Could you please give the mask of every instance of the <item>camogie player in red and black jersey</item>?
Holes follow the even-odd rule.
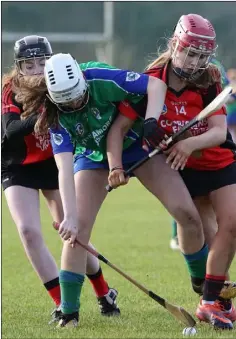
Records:
[[[39,190],[41,190],[45,198],[53,220],[60,222],[63,220],[63,210],[58,187],[58,170],[53,155],[49,135],[38,135],[34,133],[34,127],[39,115],[44,113],[43,102],[41,111],[24,117],[29,107],[24,106],[25,96],[28,90],[37,90],[37,76],[43,74],[46,59],[52,56],[51,45],[45,37],[31,35],[16,41],[14,50],[15,63],[12,72],[3,76],[2,101],[2,138],[1,142],[2,152],[2,160],[1,175],[2,185],[11,215],[16,225],[26,253],[32,265],[57,307],[52,314],[52,322],[60,319],[60,304],[61,300],[58,268],[43,239],[41,228],[39,198]],[[98,259],[88,253],[87,260],[87,275],[94,289],[102,315],[111,315],[120,313],[119,309],[116,304],[117,291],[109,287],[104,278]]]
[[[184,254],[191,277],[193,288],[197,293],[204,281],[203,296],[197,309],[196,315],[202,321],[210,322],[216,328],[229,329],[233,328],[232,322],[236,320],[236,311],[230,300],[226,301],[221,300],[220,295],[231,263],[235,254],[236,232],[236,146],[227,130],[226,113],[224,106],[209,117],[192,128],[190,136],[183,140],[179,141],[165,152],[167,156],[166,162],[170,164],[171,168],[179,171],[192,197],[207,231],[213,233],[208,235],[210,248],[208,258],[206,254],[206,245],[198,252],[188,255]],[[147,67],[146,74],[156,77],[166,82],[168,88],[164,108],[158,120],[158,128],[155,119],[146,120],[144,124],[144,136],[151,146],[158,146],[158,138],[154,135],[159,133],[160,127],[168,135],[173,134],[193,118],[221,92],[221,79],[220,74],[216,67],[209,63],[215,53],[216,47],[216,37],[214,29],[210,22],[199,15],[189,14],[181,17],[169,42],[166,51]],[[114,140],[108,144],[109,152],[119,160],[117,152],[112,145],[118,145],[123,135],[123,131],[132,125],[132,121],[144,115],[146,107],[146,97],[136,105],[125,102],[121,103],[119,107],[120,113],[110,132],[110,140]],[[110,173],[110,185],[114,182],[122,184],[126,183],[121,171],[117,173]],[[218,231],[213,231],[210,223],[217,224]],[[178,229],[179,241],[181,246],[181,229]],[[149,133],[145,132],[148,124],[149,124]],[[197,239],[191,239],[193,245]],[[178,196],[181,200],[181,191]],[[121,132],[116,131],[119,127]]]

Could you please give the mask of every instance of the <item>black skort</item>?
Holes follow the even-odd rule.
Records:
[[[226,186],[229,185],[236,184],[236,162],[233,163],[221,169],[213,171],[214,170],[209,170],[205,171],[186,168],[182,171],[179,172],[183,179],[189,191],[192,198],[209,195],[208,194],[211,192]]]
[[[2,167],[1,174],[1,178],[3,190],[9,187],[17,185],[29,188],[36,189],[55,190],[59,188],[58,181],[58,170],[54,158],[52,158],[36,163],[25,165],[13,165],[6,168]]]

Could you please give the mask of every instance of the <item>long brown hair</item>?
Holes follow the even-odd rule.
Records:
[[[44,134],[48,133],[48,128],[58,121],[57,109],[56,105],[51,102],[46,93],[48,93],[44,75],[39,76],[35,76],[23,77],[26,79],[22,83],[21,91],[16,96],[18,102],[22,103],[24,112],[23,111],[22,117],[24,118],[36,112],[39,112],[37,121],[34,129],[37,134]]]
[[[38,118],[34,129],[37,134],[43,134],[48,133],[48,128],[54,124],[58,122],[58,110],[55,104],[53,104],[49,98],[45,78],[44,75],[36,76],[24,77],[26,78],[22,85],[21,92],[17,94],[17,100],[23,104],[23,109],[24,111],[22,115],[24,118],[36,112],[39,112]]]
[[[202,75],[193,83],[186,80],[186,83],[190,85],[191,86],[195,86],[199,88],[207,88],[212,85],[216,83],[221,83],[221,76],[220,72],[216,66],[210,63]],[[171,60],[172,53],[173,49],[173,43],[175,42],[173,38],[170,38],[167,43],[167,47],[163,52],[159,52],[157,58],[152,61],[146,66],[145,70],[147,70],[168,64]]]
[[[46,95],[47,93],[47,88],[45,80],[44,75],[33,75],[29,76],[21,75],[16,65],[15,64],[10,72],[3,75],[2,82],[2,89],[6,86],[10,85],[15,96],[16,101],[22,105],[23,111],[21,115],[21,119],[24,119],[32,114],[38,113],[38,117],[37,121],[35,125],[35,132],[41,134],[48,133],[48,128],[52,125],[57,122],[57,107],[50,101]]]
[[[7,73],[4,74],[2,78],[2,90],[7,86],[11,86],[12,91],[16,94],[17,93],[20,91],[22,79],[23,77],[20,73],[17,66],[16,67],[15,63],[11,70]]]
[[[36,134],[44,134],[48,133],[48,128],[58,126],[58,109],[56,105],[49,99],[48,94],[44,94],[44,104],[42,113],[40,114],[34,128]]]

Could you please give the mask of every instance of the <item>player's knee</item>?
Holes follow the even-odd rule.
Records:
[[[202,231],[202,225],[200,217],[197,211],[198,210],[188,208],[186,207],[178,207],[177,213],[177,217],[176,219],[180,225],[188,229],[197,230],[195,231],[200,230]]]
[[[221,218],[217,218],[219,229],[218,233],[222,233],[223,234],[233,241],[235,241],[236,239],[236,216],[225,215]]]
[[[90,238],[93,224],[92,224],[90,220],[86,219],[87,218],[83,219],[82,218],[80,219],[79,220],[79,236],[80,240],[84,243],[88,243]]]
[[[40,232],[30,225],[25,224],[21,224],[19,227],[19,230],[21,238],[24,243],[27,247],[39,246],[39,244],[42,240],[42,236]]]

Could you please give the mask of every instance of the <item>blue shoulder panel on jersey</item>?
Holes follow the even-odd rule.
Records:
[[[147,93],[148,79],[150,78],[146,74],[136,73],[136,72],[118,69],[100,68],[90,68],[83,71],[83,72],[87,80],[90,81],[95,80],[110,81],[114,82],[117,86],[128,92],[142,95]]]
[[[74,149],[73,145],[71,141],[69,133],[63,128],[53,129],[54,128],[50,129],[50,135],[53,152],[54,155],[59,153],[68,152],[72,152],[73,154],[73,149]]]

